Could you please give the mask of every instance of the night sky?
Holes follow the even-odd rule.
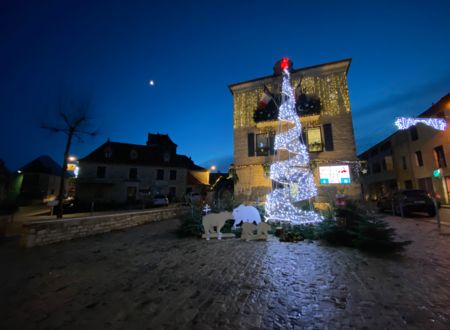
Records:
[[[62,96],[77,99],[91,99],[91,127],[100,129],[96,138],[86,137],[84,143],[74,143],[72,153],[82,158],[109,138],[113,141],[145,144],[148,132],[168,133],[178,146],[178,153],[189,155],[196,163],[206,166],[218,163],[223,171],[232,162],[233,146],[233,100],[227,85],[272,74],[272,66],[280,57],[289,56],[298,68],[352,57],[348,80],[358,153],[364,150],[393,132],[395,115],[417,115],[450,91],[450,1],[372,1],[269,1],[96,1],[44,0],[38,1],[0,0],[0,156],[10,170],[15,170],[40,155],[48,154],[61,164],[65,141],[65,136],[40,129],[42,123],[55,124],[58,101]],[[154,87],[147,84],[151,78],[155,81]]]

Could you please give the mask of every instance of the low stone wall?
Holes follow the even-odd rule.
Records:
[[[30,247],[49,244],[98,234],[140,225],[152,222],[175,218],[189,212],[189,208],[182,207],[178,208],[169,208],[147,211],[92,216],[80,218],[47,220],[43,221],[31,221],[23,224],[21,239],[21,245],[25,247]]]

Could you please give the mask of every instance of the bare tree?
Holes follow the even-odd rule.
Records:
[[[67,175],[67,162],[73,138],[74,137],[81,141],[83,135],[95,136],[98,131],[88,129],[89,119],[88,115],[90,107],[90,101],[76,102],[72,100],[66,103],[61,100],[59,104],[58,115],[61,123],[57,125],[51,125],[43,124],[41,128],[57,133],[61,132],[67,134],[67,139],[64,154],[63,164],[60,177],[60,184],[58,196],[57,214],[57,218],[62,218],[63,214],[63,201],[65,193],[65,179]]]

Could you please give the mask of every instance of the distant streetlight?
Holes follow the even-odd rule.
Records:
[[[20,174],[23,172],[21,170],[17,170],[17,173]]]
[[[77,160],[77,157],[75,156],[69,156],[68,159],[69,161],[73,162]]]
[[[150,86],[154,86],[155,84],[154,80],[149,80],[149,84]]]
[[[218,168],[214,165],[212,165],[210,168],[211,171],[214,171]]]

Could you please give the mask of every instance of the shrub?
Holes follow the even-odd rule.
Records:
[[[301,240],[300,237],[307,239],[320,239],[325,241],[332,245],[353,247],[365,251],[382,254],[387,253],[394,253],[402,251],[411,241],[395,241],[395,229],[389,227],[387,223],[374,214],[367,211],[354,202],[349,201],[345,207],[334,209],[335,220],[325,217],[324,221],[318,224],[312,225],[284,225],[280,235],[280,241],[284,241],[293,242]]]
[[[177,236],[180,237],[188,237],[192,236],[197,237],[201,237],[203,230],[201,212],[199,216],[199,214],[195,212],[194,212],[181,217],[180,220],[180,225],[176,232]]]

